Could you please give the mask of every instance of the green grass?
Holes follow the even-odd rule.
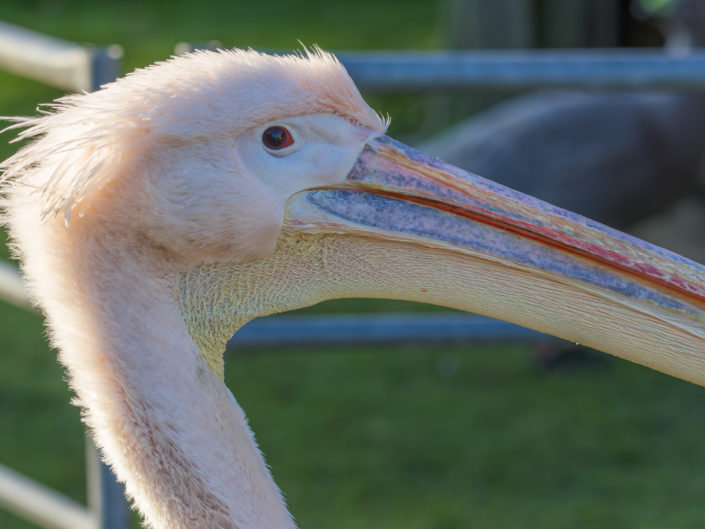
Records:
[[[340,349],[332,352],[293,351],[244,356],[231,359],[228,381],[250,416],[251,423],[302,527],[460,528],[465,527],[699,527],[704,523],[701,505],[705,480],[701,472],[703,427],[699,425],[705,394],[701,389],[617,360],[574,372],[548,373],[538,368],[524,347],[472,348],[457,346],[401,347],[391,351],[375,347],[365,351]]]
[[[617,359],[579,369],[548,372],[537,367],[527,346],[422,345],[385,348],[262,351],[231,356],[225,378],[247,413],[276,478],[302,528],[451,529],[465,527],[662,527],[693,528],[705,526],[705,479],[701,469],[705,467],[705,390]],[[423,48],[438,46],[443,39],[437,23],[439,6],[430,2],[259,2],[90,2],[5,0],[0,8],[0,18],[74,41],[124,45],[126,71],[168,56],[177,40],[220,40],[223,44],[267,48],[297,48],[297,39],[332,49]],[[68,405],[70,396],[53,352],[46,347],[40,317],[0,303],[0,461],[82,502],[84,498],[84,444],[78,410]],[[31,113],[36,105],[60,95],[56,90],[0,73],[0,115]],[[428,107],[421,98],[374,98],[374,107],[394,115],[393,132],[403,133],[426,122]],[[326,304],[310,309],[317,312],[415,310],[421,307],[396,303],[351,301]],[[0,510],[1,529],[27,529],[33,526]],[[12,151],[2,144],[0,157]]]

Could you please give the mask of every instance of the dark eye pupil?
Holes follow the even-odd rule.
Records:
[[[274,126],[265,130],[262,136],[263,143],[270,149],[281,149],[293,143],[289,131],[281,126]]]

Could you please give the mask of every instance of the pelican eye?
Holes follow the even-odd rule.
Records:
[[[272,126],[265,130],[262,135],[262,143],[268,148],[274,150],[280,150],[290,146],[294,143],[293,137],[289,130],[281,126]]]

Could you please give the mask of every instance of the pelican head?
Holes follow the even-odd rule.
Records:
[[[705,385],[705,268],[676,255],[434,159],[385,135],[387,122],[369,108],[336,58],[318,50],[295,56],[273,56],[233,49],[178,57],[134,73],[91,94],[66,96],[37,118],[17,118],[11,128],[24,128],[19,137],[33,140],[4,163],[7,224],[37,303],[41,306],[87,422],[107,459],[150,524],[156,528],[277,528],[294,526],[253,440],[242,411],[222,381],[224,343],[250,319],[342,297],[392,298],[434,303],[500,318],[606,351],[697,383]]]

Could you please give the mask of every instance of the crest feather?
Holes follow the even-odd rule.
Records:
[[[134,72],[91,93],[69,95],[41,108],[37,116],[2,118],[12,123],[1,132],[23,129],[13,141],[30,140],[18,152],[0,164],[0,184],[6,193],[18,185],[32,189],[40,198],[42,219],[52,218],[63,211],[66,217],[95,190],[104,186],[116,173],[125,159],[132,159],[162,141],[192,141],[225,134],[235,137],[251,127],[285,117],[318,113],[334,113],[369,128],[384,130],[388,124],[366,104],[344,68],[334,56],[316,47],[310,49],[304,48],[303,53],[296,55],[270,55],[250,50],[199,51],[167,60]]]

